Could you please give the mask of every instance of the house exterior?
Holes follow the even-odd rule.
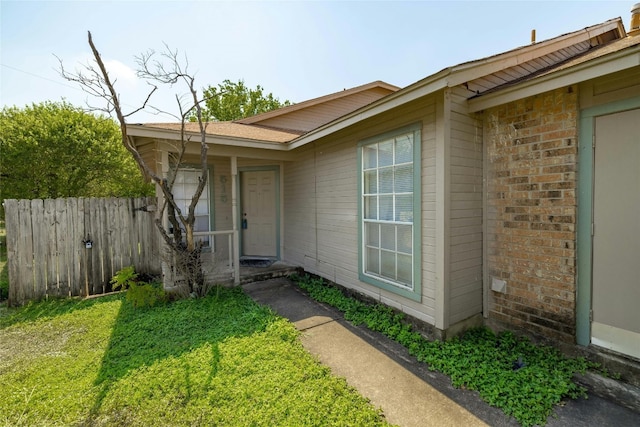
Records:
[[[237,268],[239,256],[269,257],[295,265],[395,308],[429,325],[442,337],[487,321],[518,328],[566,343],[600,347],[640,360],[640,314],[634,306],[640,299],[640,71],[640,29],[627,33],[620,17],[552,39],[446,69],[401,89],[379,81],[238,121],[208,124],[210,186],[199,210],[201,229],[216,241],[211,251]],[[167,171],[178,127],[174,124],[129,125],[129,129],[139,150],[160,171]],[[178,181],[186,201],[197,172],[186,167]],[[197,164],[199,149],[195,143],[187,160]],[[212,232],[227,236],[217,240]]]

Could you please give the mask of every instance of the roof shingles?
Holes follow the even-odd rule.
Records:
[[[207,122],[205,125],[205,131],[207,135],[225,137],[245,139],[268,142],[285,143],[294,140],[303,133],[297,131],[269,128],[263,126],[243,124],[235,122]],[[154,128],[175,131],[180,131],[181,127],[181,123],[148,123],[143,125],[146,128]],[[184,124],[186,133],[200,133],[199,126],[197,122],[189,122]]]

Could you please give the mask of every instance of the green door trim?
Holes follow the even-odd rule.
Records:
[[[640,97],[628,99],[609,103],[584,109],[580,113],[578,164],[578,200],[577,223],[577,279],[576,302],[576,343],[587,347],[591,341],[592,276],[593,260],[592,246],[593,206],[594,166],[594,149],[595,117],[602,116],[640,108]]]
[[[275,187],[276,209],[276,259],[281,260],[280,242],[281,243],[280,235],[281,231],[281,221],[280,170],[280,165],[273,165],[271,166],[252,166],[238,167],[237,182],[237,188],[239,189],[238,212],[237,224],[242,225],[242,213],[243,209],[242,202],[242,183],[241,178],[243,172],[266,171],[275,171]],[[242,227],[239,225],[239,234],[240,256],[244,253],[242,234]]]

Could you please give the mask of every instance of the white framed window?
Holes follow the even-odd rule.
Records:
[[[359,271],[361,280],[414,299],[420,299],[420,127],[415,125],[362,141],[359,145],[359,196],[360,248]]]
[[[197,189],[201,173],[201,169],[185,167],[177,168],[173,189],[174,200],[185,217],[188,215],[188,209],[193,195]],[[207,181],[195,209],[195,215],[194,232],[211,231],[211,201],[209,188],[210,178],[210,172],[207,170]],[[211,243],[209,237],[198,237],[194,240],[203,242],[205,248],[211,248]]]

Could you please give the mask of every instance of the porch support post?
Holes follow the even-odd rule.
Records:
[[[163,239],[160,239],[161,263],[163,282],[165,288],[174,286],[174,279],[171,268],[166,257],[172,256],[166,244]],[[159,168],[162,178],[167,178],[169,174],[169,155],[165,146],[160,152],[160,159],[155,158],[160,162]],[[165,201],[164,193],[163,193],[158,184],[156,184],[156,193],[158,200],[158,206],[162,206]],[[165,230],[168,230],[168,217],[165,209],[161,219]],[[157,209],[159,213],[162,209]]]
[[[232,213],[233,237],[233,253],[234,279],[234,284],[238,285],[240,282],[240,252],[239,241],[238,218],[238,181],[237,158],[236,156],[231,156],[231,179]]]

